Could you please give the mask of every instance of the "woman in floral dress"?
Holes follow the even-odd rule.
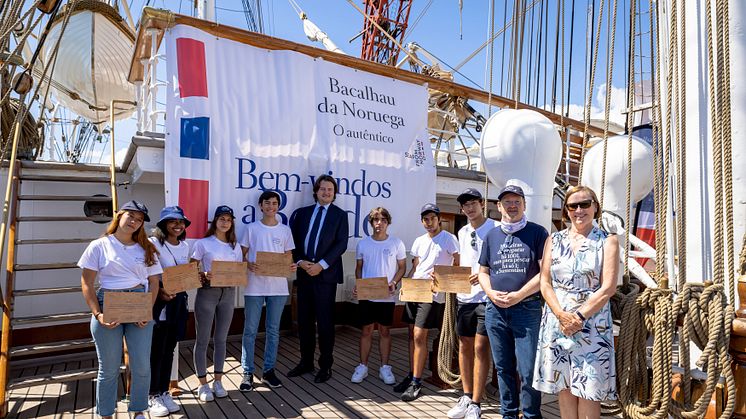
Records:
[[[540,391],[559,395],[560,412],[563,418],[600,418],[600,401],[617,399],[612,323],[609,301],[615,292],[619,265],[619,245],[616,236],[607,234],[592,223],[594,219],[600,218],[600,211],[596,195],[589,187],[577,186],[567,192],[565,202],[565,214],[572,222],[569,228],[552,234],[545,245],[541,276],[541,291],[547,304],[544,309],[537,353],[533,386]]]

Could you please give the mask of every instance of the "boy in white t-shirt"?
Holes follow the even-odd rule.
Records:
[[[261,220],[248,224],[240,243],[249,265],[248,284],[244,292],[244,310],[245,318],[242,342],[242,355],[241,360],[244,376],[239,387],[241,391],[250,391],[254,389],[254,347],[263,307],[266,303],[264,360],[262,382],[272,388],[283,387],[274,370],[279,342],[279,329],[281,317],[289,294],[287,278],[281,277],[263,276],[255,274],[257,266],[257,251],[290,254],[295,247],[290,228],[279,222],[276,216],[280,206],[280,195],[276,191],[266,190],[260,195],[258,203],[263,216]],[[295,270],[297,265],[291,264],[291,271]]]
[[[356,367],[351,379],[352,383],[360,383],[368,376],[368,359],[372,343],[372,336],[375,325],[378,324],[379,336],[379,348],[381,356],[381,366],[379,370],[379,376],[388,386],[396,383],[389,361],[391,346],[390,328],[393,322],[393,315],[396,301],[394,293],[406,270],[406,253],[404,245],[400,239],[388,235],[387,230],[391,222],[391,214],[384,208],[378,207],[371,210],[368,219],[373,229],[373,234],[362,239],[358,244],[356,250],[356,263],[355,278],[370,278],[387,277],[389,285],[389,298],[378,300],[359,300],[358,311],[362,326],[360,341],[360,364]],[[353,295],[357,296],[356,288]]]
[[[484,392],[491,361],[490,343],[485,325],[485,304],[487,297],[478,282],[479,264],[483,240],[492,229],[499,226],[499,222],[485,217],[484,212],[485,200],[476,188],[467,188],[456,198],[461,210],[469,222],[458,231],[458,237],[460,249],[460,265],[471,267],[471,293],[457,293],[458,307],[456,322],[456,331],[459,338],[459,365],[464,393],[453,408],[448,411],[447,416],[452,419],[477,419],[481,417],[481,402]]]
[[[409,347],[411,372],[403,381],[395,386],[394,390],[401,393],[401,400],[408,402],[415,400],[420,395],[422,374],[427,356],[428,329],[442,327],[445,297],[444,293],[435,293],[431,304],[407,302],[402,318],[405,323],[409,323]],[[430,203],[423,206],[421,210],[421,222],[427,233],[415,239],[411,249],[412,258],[412,266],[407,277],[431,281],[434,265],[459,265],[459,254],[458,241],[454,235],[442,229],[440,223],[440,209],[434,204]]]

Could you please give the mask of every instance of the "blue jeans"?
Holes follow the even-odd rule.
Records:
[[[523,411],[523,417],[527,419],[534,419],[541,418],[541,393],[532,387],[534,367],[534,363],[536,355],[541,317],[542,303],[540,299],[536,299],[529,301],[523,301],[509,308],[500,308],[490,301],[486,303],[485,321],[492,352],[495,367],[497,372],[500,396],[501,413],[504,418],[517,418],[519,410],[519,385],[517,376],[520,380],[520,406]]]
[[[116,410],[118,382],[123,353],[123,337],[126,341],[129,354],[129,365],[131,373],[131,390],[129,408],[130,412],[144,412],[148,410],[148,398],[151,375],[150,366],[150,354],[153,326],[154,322],[150,321],[146,326],[141,328],[133,323],[121,324],[113,329],[109,329],[100,324],[98,320],[92,317],[90,327],[95,344],[98,361],[98,370],[96,390],[96,411],[99,416],[113,416]],[[102,311],[106,311],[103,305],[103,290],[99,290],[97,294]],[[145,288],[136,290],[130,292],[144,292]]]
[[[266,302],[265,331],[265,343],[263,372],[269,371],[275,367],[279,342],[279,329],[281,317],[288,297],[284,296],[244,296],[244,312],[245,316],[244,327],[242,342],[242,351],[241,362],[245,376],[254,373],[254,351],[255,343],[263,306]]]

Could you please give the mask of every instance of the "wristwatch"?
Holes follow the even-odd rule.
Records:
[[[581,321],[585,321],[587,320],[585,316],[578,310],[574,313],[580,318]]]

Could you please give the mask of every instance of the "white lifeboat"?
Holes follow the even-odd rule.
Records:
[[[112,99],[135,101],[135,86],[128,82],[127,78],[135,40],[134,34],[116,10],[107,4],[100,1],[90,0],[77,1],[59,45],[59,50],[51,81],[52,91],[61,105],[94,123],[106,123],[109,119],[109,107]],[[59,38],[64,21],[65,9],[61,9],[55,20],[43,48],[41,59],[46,63],[50,58]],[[134,106],[116,105],[115,119],[127,118],[134,112]],[[37,77],[42,74],[35,71]]]

